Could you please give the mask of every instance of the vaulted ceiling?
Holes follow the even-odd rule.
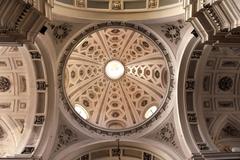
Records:
[[[27,43],[21,46],[11,43],[11,46],[0,46],[0,157],[26,157],[56,160],[104,160],[108,159],[147,160],[185,160],[196,155],[201,157],[203,153],[233,153],[239,151],[240,145],[240,90],[240,51],[238,45],[228,44],[221,44],[209,45],[203,44],[190,23],[184,21],[183,9],[181,0],[171,0],[165,1],[151,0],[147,1],[143,0],[104,1],[100,0],[59,0],[55,1],[47,0],[36,3],[29,1],[39,12],[44,5],[45,14],[49,19],[39,34],[33,33],[36,37],[34,43]],[[54,7],[50,13],[49,7]]]

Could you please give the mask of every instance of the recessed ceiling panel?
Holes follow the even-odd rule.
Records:
[[[119,26],[107,26],[91,32],[79,40],[77,44],[72,48],[65,60],[64,65],[63,79],[62,83],[64,92],[68,105],[79,118],[85,122],[100,129],[113,130],[125,130],[139,126],[152,117],[161,109],[168,94],[168,90],[170,82],[170,74],[168,61],[159,46],[149,37],[145,34],[131,27]],[[76,106],[80,106],[81,110],[78,107],[76,111]]]

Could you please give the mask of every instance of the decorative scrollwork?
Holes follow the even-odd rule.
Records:
[[[175,147],[177,147],[175,139],[175,132],[174,127],[172,123],[168,122],[169,123],[165,123],[157,132],[155,136],[156,139],[160,141],[165,142],[165,143],[173,145]]]
[[[72,25],[71,25],[67,23],[62,23],[64,24],[56,25],[54,24],[50,24],[51,28],[52,28],[53,34],[56,39],[57,43],[59,40],[60,42],[69,35],[69,34],[72,30]]]
[[[173,24],[166,24],[160,27],[164,30],[161,31],[164,32],[166,37],[170,40],[170,42],[177,44],[181,39],[181,30],[184,26],[182,21],[180,20],[179,20],[177,25]]]
[[[57,148],[56,146],[55,151],[57,151],[61,149],[62,147],[67,146],[67,145],[76,141],[77,141],[77,135],[73,132],[75,131],[73,131],[65,125],[61,125],[59,129],[58,139],[56,140],[58,140],[57,143]]]
[[[119,0],[116,0],[112,1],[112,9],[115,10],[120,10],[121,8],[121,1]]]

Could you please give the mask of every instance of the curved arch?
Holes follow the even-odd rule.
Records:
[[[203,86],[204,78],[203,74],[207,61],[208,57],[211,52],[212,48],[212,46],[201,44],[199,44],[201,52],[201,53],[200,57],[196,60],[196,65],[194,78],[194,82],[195,88],[194,86],[193,101],[194,109],[196,114],[198,126],[198,129],[201,137],[203,141],[206,145],[206,150],[211,150],[216,151],[218,150],[212,139],[211,135],[207,127],[207,124],[205,120],[205,116],[203,110],[201,106],[202,106],[203,99],[201,94],[203,90]],[[190,65],[189,68],[191,67]]]
[[[201,151],[202,150],[216,149],[213,144],[208,132],[205,128],[204,130],[205,125],[203,123],[205,122],[201,120],[198,114],[199,113],[198,109],[195,104],[196,103],[193,99],[196,95],[196,90],[195,86],[201,81],[197,78],[198,82],[195,82],[195,75],[199,75],[195,71],[197,70],[198,64],[198,60],[202,54],[208,54],[204,52],[208,52],[204,46],[204,45],[200,43],[200,38],[193,37],[190,41],[186,48],[182,58],[179,70],[178,89],[178,106],[183,108],[178,108],[180,121],[182,128],[183,134],[185,138],[186,143],[188,144],[189,148],[193,154]]]
[[[182,57],[187,55],[185,54],[184,54],[186,49],[190,47],[188,46],[190,41],[192,40],[194,36],[191,32],[192,32],[194,28],[191,26],[189,26],[185,32],[185,34],[184,34],[182,39],[179,45],[179,47],[176,54],[176,60],[181,63],[181,60],[184,58]],[[182,64],[178,64],[179,66]]]
[[[190,32],[194,29],[190,26],[187,30],[185,35],[184,35],[180,44],[179,43],[179,48],[176,55],[176,61],[179,63],[176,63],[176,68],[179,70],[176,70],[175,78],[176,84],[176,95],[175,99],[176,103],[175,106],[179,106],[174,108],[173,112],[176,118],[176,129],[180,132],[177,132],[178,136],[181,143],[180,144],[183,149],[185,147],[184,152],[187,157],[191,157],[193,152],[194,152],[194,148],[192,146],[194,142],[192,141],[191,143],[191,138],[189,138],[191,133],[186,133],[189,128],[186,124],[186,118],[184,121],[185,112],[184,114],[185,109],[183,106],[182,99],[184,99],[183,92],[179,93],[181,92],[183,88],[182,84],[184,80],[185,70],[187,66],[188,57],[191,52],[193,48],[198,42],[198,40]]]
[[[228,116],[223,114],[224,115],[221,115],[214,120],[216,121],[212,123],[212,126],[210,130],[209,131],[210,134],[213,135],[219,135],[222,129],[227,122],[227,121],[229,118]],[[215,138],[218,136],[214,136]]]
[[[56,64],[56,60],[57,60],[55,47],[51,39],[49,34],[45,34],[44,36],[40,34],[36,37],[36,41],[35,45],[40,52],[43,60],[44,65],[46,70],[45,71],[46,80],[48,85],[48,89],[46,106],[45,115],[45,125],[42,132],[38,145],[34,154],[34,156],[41,157],[44,159],[49,159],[54,143],[54,140],[57,134],[57,130],[59,113],[59,107],[57,103],[58,99],[58,95],[56,83],[57,72]]]
[[[188,146],[188,148],[192,154],[198,152],[198,148],[196,144],[192,134],[189,127],[188,122],[186,115],[187,111],[185,100],[185,92],[184,94],[185,86],[185,79],[187,71],[186,72],[188,65],[190,56],[195,47],[197,46],[200,41],[201,40],[194,37],[189,41],[189,42],[185,49],[183,54],[182,55],[181,61],[178,73],[179,76],[178,79],[177,89],[178,87],[177,96],[177,100],[179,108],[181,105],[182,109],[178,108],[179,118],[181,126],[183,134],[185,141]]]
[[[101,149],[106,148],[116,148],[117,146],[117,142],[113,144],[113,140],[101,140],[103,141],[93,142],[80,142],[72,145],[66,148],[56,155],[53,159],[54,160],[72,160],[79,157],[80,156],[92,151]],[[148,142],[145,140],[140,141],[135,141],[121,140],[120,143],[120,148],[128,147],[128,148],[144,150],[154,154],[161,157],[165,160],[173,160],[182,159],[172,151],[166,146],[155,145],[154,142]]]

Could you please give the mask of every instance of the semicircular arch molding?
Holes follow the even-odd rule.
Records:
[[[57,73],[56,62],[57,60],[55,47],[52,40],[47,32],[43,37],[40,33],[35,40],[35,44],[30,45],[26,45],[27,50],[32,50],[36,53],[32,57],[35,63],[35,67],[41,67],[41,70],[36,70],[38,75],[41,75],[37,81],[41,81],[42,87],[40,94],[40,96],[43,95],[38,104],[39,109],[37,109],[37,115],[41,115],[43,119],[43,124],[39,126],[41,126],[41,134],[39,134],[38,142],[33,153],[34,157],[41,157],[44,159],[49,159],[51,150],[54,144],[54,139],[57,134],[58,119],[59,113],[59,106],[57,103],[57,98],[58,94],[56,84],[56,77]]]
[[[204,48],[204,45],[200,43],[200,38],[193,37],[189,42],[189,44],[187,45],[181,60],[179,71],[178,84],[178,92],[177,94],[179,107],[178,110],[180,121],[184,138],[192,154],[201,152],[203,150],[217,150],[206,127],[206,123],[202,117],[202,112],[198,109],[193,97],[196,95],[196,90],[195,86],[200,82],[195,82],[196,74],[197,76],[196,70],[198,66],[199,58],[203,55],[208,54],[209,49]]]
[[[85,160],[91,160],[89,159],[96,157],[94,158],[104,159],[119,158],[116,154],[120,153],[120,157],[124,159],[128,159],[141,160],[145,158],[152,158],[154,157],[159,159],[160,160],[174,160],[181,159],[176,154],[171,152],[170,150],[166,149],[166,146],[154,146],[149,143],[141,141],[134,141],[120,140],[119,145],[120,152],[116,153],[117,149],[119,151],[117,145],[118,147],[118,142],[116,141],[109,140],[105,141],[93,142],[85,144],[83,143],[85,142],[80,142],[72,145],[66,148],[54,156],[53,160],[75,160],[83,158],[88,158]]]

